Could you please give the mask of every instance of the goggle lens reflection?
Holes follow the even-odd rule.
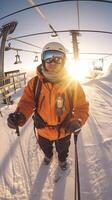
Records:
[[[63,58],[55,57],[51,58],[48,58],[48,59],[44,61],[49,64],[53,62],[56,64],[62,64],[63,60]]]
[[[56,62],[54,63],[58,64],[61,64],[62,62],[62,60],[63,62],[65,58],[65,54],[63,52],[55,50],[50,50],[43,52],[42,59],[42,60],[48,63]]]

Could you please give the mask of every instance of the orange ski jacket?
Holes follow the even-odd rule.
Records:
[[[58,117],[56,114],[56,99],[58,94],[60,93],[64,93],[65,98],[65,102],[64,103],[65,109],[60,118],[60,124],[61,123],[69,112],[70,112],[70,104],[68,95],[67,91],[68,85],[68,81],[64,84],[62,86],[58,84],[53,84],[49,82],[43,82],[44,78],[37,68],[37,74],[38,78],[42,80],[42,85],[39,98],[38,108],[38,112],[41,117],[50,125],[56,125],[59,123],[58,121]],[[85,123],[89,115],[88,113],[89,111],[89,104],[87,100],[84,92],[79,82],[74,80],[73,84],[74,96],[73,102],[74,106],[74,114],[71,120],[81,120],[82,127]],[[33,113],[34,106],[35,102],[34,97],[35,99],[34,90],[34,83],[35,77],[33,77],[28,83],[24,90],[23,96],[21,98],[18,104],[18,108],[17,109],[25,115],[26,119],[26,121],[30,118]],[[41,136],[50,140],[57,140],[58,138],[58,131],[56,128],[46,127],[45,128],[39,129],[38,128],[37,133]],[[60,128],[60,138],[62,138],[66,136],[64,128]]]

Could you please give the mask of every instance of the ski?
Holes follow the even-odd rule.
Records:
[[[70,165],[67,166],[69,167],[65,170],[63,170],[58,166],[55,173],[54,178],[54,183],[57,183],[65,178],[70,174],[71,170]]]

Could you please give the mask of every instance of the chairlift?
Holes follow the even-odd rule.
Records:
[[[19,56],[18,51],[17,49],[17,54],[15,55],[16,59],[17,60],[13,63],[16,64],[21,64],[22,62],[20,58],[20,54]]]

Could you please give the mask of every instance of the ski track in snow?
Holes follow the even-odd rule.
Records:
[[[109,112],[112,118],[112,114],[111,107],[112,109],[111,95],[112,97],[111,92],[107,87],[105,88],[103,83],[103,88],[99,87],[99,81],[98,83],[98,87],[97,84],[94,84],[96,92],[96,96],[95,97],[94,92],[91,92],[91,87],[89,93],[88,91],[88,95],[89,101],[93,103],[93,106],[90,111],[90,116],[88,122],[89,123],[85,126],[88,128],[84,130],[84,131],[86,135],[86,130],[88,131],[87,141],[89,141],[90,145],[89,144],[83,145],[86,147],[85,150],[85,157],[87,160],[87,168],[88,172],[87,172],[90,185],[91,185],[91,197],[88,198],[91,199],[98,199],[104,200],[106,199],[111,200],[112,194],[111,187],[112,189],[112,183],[111,179],[112,173],[112,157],[111,159],[112,151],[112,141],[110,140],[106,142],[103,137],[105,133],[103,127],[102,129],[101,118],[99,121],[98,116],[98,114],[99,110],[95,111],[94,110],[95,105],[100,104],[98,105],[103,105],[103,109],[108,108],[110,110],[106,110],[107,114],[107,118],[108,116]],[[83,142],[84,144],[85,137],[84,132],[83,135]],[[104,95],[105,94],[107,95],[108,92],[108,102],[107,100],[107,96]],[[112,130],[112,127],[109,128]],[[84,199],[84,195],[82,198]],[[100,86],[102,85],[101,83]],[[110,125],[110,120],[109,123]],[[93,198],[92,196],[93,193]]]
[[[67,173],[55,184],[54,179],[58,172],[58,166],[57,155],[54,147],[54,154],[53,159],[50,165],[46,166],[43,163],[43,154],[38,144],[35,136],[33,132],[32,123],[31,118],[28,122],[22,129],[20,129],[21,134],[20,139],[15,135],[13,131],[7,128],[6,121],[8,114],[14,110],[15,106],[10,106],[4,110],[2,109],[3,114],[3,118],[1,117],[0,127],[2,127],[1,140],[0,142],[1,146],[0,154],[1,152],[0,165],[0,200],[70,200],[74,200],[74,174],[75,169],[74,160],[74,142],[72,137],[71,143],[69,160],[70,164],[70,168],[67,175]],[[78,142],[79,168],[80,176],[81,200],[112,200],[112,183],[111,179],[112,175],[112,125],[112,100],[112,91],[111,93],[112,83],[108,86],[107,82],[103,82],[99,80],[95,80],[89,84],[85,84],[86,86],[84,88],[89,100],[90,104],[90,116],[79,137]],[[22,152],[25,155],[23,160]],[[110,130],[108,127],[110,124]]]

